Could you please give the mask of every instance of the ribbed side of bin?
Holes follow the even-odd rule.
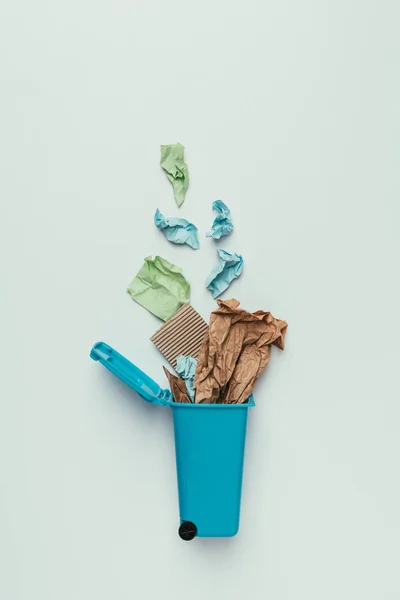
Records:
[[[248,403],[240,405],[186,404],[172,404],[174,425],[180,514],[180,520],[193,522],[197,528],[197,535],[201,537],[227,537],[234,536],[239,528],[241,493],[246,432],[248,408],[255,405],[251,396]]]

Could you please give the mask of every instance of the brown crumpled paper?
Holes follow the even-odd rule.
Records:
[[[192,403],[187,393],[186,385],[183,379],[174,375],[167,369],[163,367],[166,375],[169,381],[170,386],[173,397],[175,402],[180,403]]]
[[[275,345],[280,349],[284,350],[284,339],[287,329],[287,322],[274,318],[271,313],[258,310],[254,314],[238,308],[240,303],[236,299],[226,300],[217,300],[219,308],[211,313],[208,332],[205,337],[199,354],[194,386],[196,392],[195,403],[207,402],[212,403],[244,403],[250,395],[257,379],[265,368],[269,361],[271,353],[271,345]]]

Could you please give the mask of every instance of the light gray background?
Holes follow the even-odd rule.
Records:
[[[398,571],[400,523],[399,284],[398,280],[399,240],[399,4],[394,0],[210,1],[87,0],[55,1],[3,0],[0,7],[1,118],[1,248],[0,597],[5,600],[243,599],[304,600],[399,600]],[[262,308],[289,322],[286,351],[274,350],[270,367],[255,391],[256,406],[249,423],[240,534],[234,539],[181,542],[177,536],[178,512],[170,411],[148,406],[88,357],[91,345],[99,339],[109,342],[164,385],[160,356],[148,339],[160,322],[131,300],[125,289],[146,255],[159,253],[181,266],[192,284],[192,303],[206,318],[215,304],[202,285],[215,260],[215,245],[202,237],[212,222],[211,201],[221,197],[231,208],[237,230],[222,246],[244,255],[245,271],[225,297],[235,296],[250,310]],[[183,209],[176,209],[171,187],[159,167],[159,145],[179,140],[184,144],[192,182]],[[188,217],[200,227],[201,251],[170,246],[151,223],[156,206],[167,215]]]

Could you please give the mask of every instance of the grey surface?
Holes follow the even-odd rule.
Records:
[[[399,4],[393,0],[283,1],[278,2],[87,0],[64,2],[3,0],[0,9],[1,120],[0,161],[1,242],[0,593],[2,600],[218,599],[329,600],[399,600],[398,564],[400,532],[399,435],[399,120]],[[91,344],[103,338],[164,384],[160,356],[148,340],[159,322],[131,300],[124,290],[147,254],[158,253],[181,265],[192,283],[194,306],[206,317],[215,304],[202,285],[216,258],[213,241],[202,239],[201,251],[171,247],[151,223],[156,206],[167,216],[178,216],[170,185],[159,167],[159,143],[185,143],[192,182],[180,215],[196,223],[203,235],[212,222],[211,202],[220,197],[230,206],[237,230],[221,247],[243,253],[246,269],[230,291],[249,309],[265,308],[290,322],[286,353],[273,352],[271,367],[255,391],[257,406],[249,423],[241,531],[236,539],[181,542],[176,533],[178,517],[172,430],[169,411],[147,406],[87,357]]]

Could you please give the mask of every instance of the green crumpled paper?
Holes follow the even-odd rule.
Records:
[[[144,264],[127,289],[133,299],[162,320],[167,321],[182,305],[190,300],[190,284],[184,277],[181,269],[160,256],[153,257],[149,256],[145,260]]]
[[[185,195],[189,184],[188,167],[184,160],[184,146],[179,143],[166,145],[161,145],[161,156],[160,165],[165,171],[169,180],[173,186],[175,200],[178,206],[181,206],[185,199]]]

